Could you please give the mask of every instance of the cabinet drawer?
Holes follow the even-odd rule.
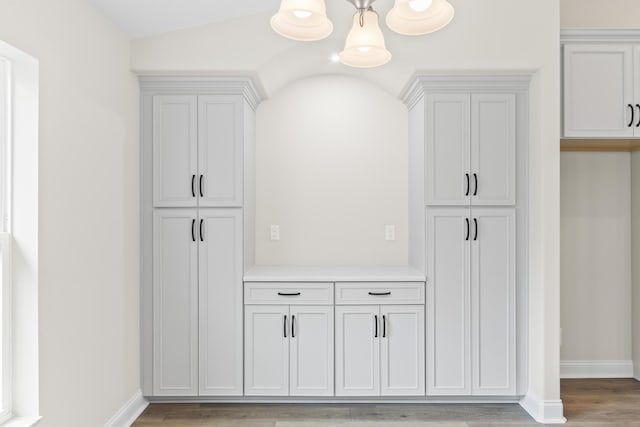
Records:
[[[425,282],[375,282],[367,283],[363,282],[361,283],[336,283],[336,304],[424,304],[425,300]]]
[[[244,300],[245,304],[297,304],[332,305],[334,300],[333,291],[333,283],[313,282],[271,283],[245,282]]]

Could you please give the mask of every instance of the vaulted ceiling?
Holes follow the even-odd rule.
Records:
[[[216,22],[220,22],[239,17],[264,13],[277,10],[281,0],[87,0],[102,10],[132,38],[144,37]]]

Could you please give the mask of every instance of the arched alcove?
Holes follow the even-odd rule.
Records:
[[[408,139],[407,135],[408,113],[404,104],[383,89],[365,80],[341,75],[320,75],[295,81],[276,93],[259,107],[257,114],[257,215],[256,251],[257,264],[268,265],[407,265],[408,167]],[[395,225],[397,238],[393,241],[385,240],[385,225]],[[270,225],[280,225],[280,241],[270,240]]]

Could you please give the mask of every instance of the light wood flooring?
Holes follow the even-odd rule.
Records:
[[[528,426],[536,424],[518,404],[395,404],[391,405],[349,404],[339,405],[283,404],[151,404],[133,425],[133,427],[329,427],[450,427]],[[640,427],[640,382],[629,379],[617,380],[561,380],[561,392],[568,426],[619,426]]]

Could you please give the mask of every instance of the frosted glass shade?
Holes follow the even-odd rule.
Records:
[[[282,0],[278,13],[273,16],[271,20],[271,26],[275,32],[283,36],[294,40],[303,41],[313,41],[323,39],[329,36],[333,30],[333,25],[326,15],[326,8],[324,0]]]
[[[386,24],[394,32],[405,35],[421,35],[431,33],[441,29],[451,22],[454,16],[454,7],[446,0],[433,0],[429,2],[428,0],[395,0],[394,6],[386,16]]]
[[[344,50],[339,54],[340,60],[343,64],[354,67],[367,68],[379,66],[389,62],[392,56],[390,52],[386,49],[384,38],[378,23],[378,16],[376,12],[370,9],[365,12],[363,16],[364,20],[362,28],[360,25],[360,12],[355,14],[353,20],[353,26],[347,37]]]

